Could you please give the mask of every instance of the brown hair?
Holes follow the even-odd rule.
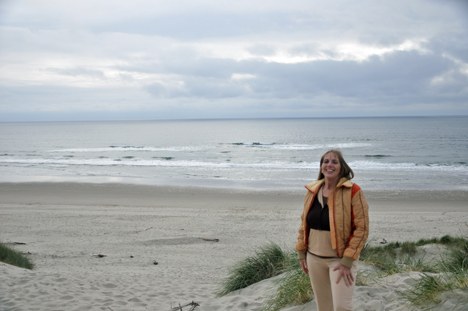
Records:
[[[338,158],[340,163],[341,168],[339,174],[340,179],[344,177],[350,180],[354,177],[354,173],[344,159],[342,154],[341,151],[335,149],[331,149],[324,153],[320,161],[319,173],[318,180],[325,178],[322,172],[322,165],[324,161],[325,156],[330,153],[334,153]]]

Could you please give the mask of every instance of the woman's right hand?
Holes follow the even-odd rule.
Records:
[[[306,259],[300,259],[300,264],[302,271],[306,274],[308,274],[308,269]]]

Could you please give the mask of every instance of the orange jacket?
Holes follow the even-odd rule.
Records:
[[[342,258],[341,263],[350,268],[354,260],[357,260],[362,249],[367,239],[369,230],[368,205],[363,193],[358,185],[345,178],[341,178],[336,187],[329,196],[328,202],[329,210],[330,230],[332,245],[332,249],[335,249],[338,257]],[[306,185],[308,191],[305,197],[305,201],[299,229],[298,241],[296,245],[300,259],[304,258],[307,250],[309,229],[307,223],[307,216],[316,195],[324,182],[324,178]]]

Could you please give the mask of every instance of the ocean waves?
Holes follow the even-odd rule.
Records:
[[[340,149],[353,148],[368,147],[372,145],[368,143],[351,143],[329,144],[314,144],[310,145],[306,144],[278,144],[274,143],[268,144],[258,144],[254,143],[252,144],[243,144],[249,146],[254,146],[264,148],[276,149],[291,150],[313,150],[322,149],[326,150],[331,149]]]
[[[84,159],[79,159],[68,157],[62,158],[39,159],[35,158],[25,159],[14,158],[6,159],[0,159],[0,163],[5,164],[28,165],[50,165],[73,166],[120,166],[151,167],[206,168],[243,168],[273,170],[317,170],[319,167],[319,162],[310,162],[296,161],[298,162],[275,161],[236,163],[229,159],[222,161],[207,161],[185,160],[178,160],[171,157],[161,157],[157,159],[140,159],[133,157],[125,157],[112,159],[108,158]],[[420,171],[425,170],[464,171],[468,172],[468,164],[462,164],[433,163],[424,165],[413,163],[395,163],[372,161],[350,161],[349,164],[352,169],[356,171],[361,170],[416,170]]]
[[[190,151],[200,151],[205,150],[211,147],[197,146],[178,146],[156,147],[134,146],[110,146],[108,147],[86,148],[75,148],[63,149],[51,150],[48,152],[57,153],[61,152],[76,153],[84,153],[117,152],[146,152],[169,151],[183,152]]]
[[[261,187],[296,187],[316,178],[319,171],[319,159],[328,149],[339,149],[355,173],[357,182],[365,186],[374,188],[397,187],[404,189],[421,187],[436,188],[434,181],[449,187],[468,187],[468,151],[465,137],[468,130],[468,118],[366,118],[357,120],[345,119],[253,120],[181,121],[52,123],[14,125],[4,124],[0,136],[2,143],[0,149],[0,176],[63,176],[70,179],[79,176],[94,176],[104,178],[158,180],[158,184],[175,183],[197,185],[203,184],[218,185],[218,180],[225,180],[227,185],[247,186],[246,181],[261,182]]]
[[[331,149],[342,149],[353,148],[368,147],[372,145],[369,143],[345,143],[323,144],[296,144],[268,142],[239,142],[237,143],[220,143],[216,145],[208,146],[114,146],[90,148],[75,148],[51,150],[49,152],[57,153],[61,152],[78,153],[116,152],[151,152],[166,151],[185,152],[200,151],[221,148],[241,148],[243,147],[254,148],[288,150],[313,150],[322,149],[326,150]]]

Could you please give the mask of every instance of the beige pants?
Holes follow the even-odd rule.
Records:
[[[342,277],[337,285],[336,282],[340,270],[334,271],[333,270],[340,262],[341,258],[321,258],[307,253],[307,265],[318,311],[332,311],[353,310],[353,304],[352,304],[355,282],[351,286],[347,287]],[[357,262],[355,260],[351,269],[355,281],[356,279],[357,269]]]

